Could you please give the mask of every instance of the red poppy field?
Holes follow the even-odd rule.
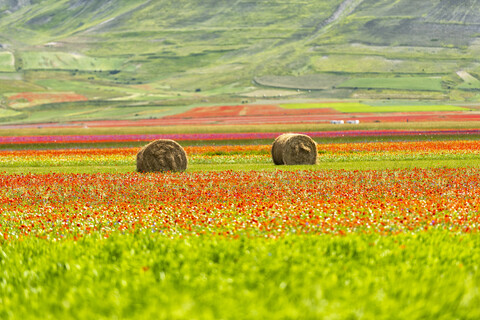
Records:
[[[184,236],[217,235],[236,237],[245,235],[277,238],[290,234],[321,234],[370,233],[389,234],[438,228],[463,232],[479,232],[480,180],[480,169],[472,167],[341,171],[342,162],[392,160],[414,161],[421,159],[433,161],[465,159],[474,162],[480,157],[480,141],[425,141],[418,142],[339,144],[324,144],[319,146],[319,163],[336,162],[341,170],[249,171],[203,171],[202,166],[232,163],[240,166],[250,164],[268,167],[271,163],[269,146],[194,146],[185,148],[193,168],[197,170],[179,174],[91,173],[1,174],[0,208],[2,212],[1,235],[5,240],[33,236],[48,238],[77,238],[93,232],[107,236],[112,232],[132,232],[139,229],[168,236]],[[111,149],[20,150],[0,152],[0,165],[6,170],[10,168],[49,167],[54,171],[57,167],[100,166],[127,167],[134,172],[136,148]]]
[[[138,229],[171,237],[186,236],[219,235],[228,237],[255,236],[276,238],[294,234],[326,234],[367,233],[390,234],[412,231],[416,232],[433,228],[462,232],[476,232],[480,230],[480,197],[480,169],[443,169],[434,169],[370,171],[341,171],[218,172],[156,175],[120,174],[59,174],[0,176],[3,188],[0,203],[3,217],[0,230],[5,240],[34,236],[48,239],[57,238],[78,238],[94,232],[107,236],[113,232],[133,232]]]
[[[8,97],[10,106],[32,106],[50,103],[70,102],[75,101],[87,101],[88,98],[82,95],[70,92],[50,93],[23,92]]]
[[[337,314],[339,319],[389,318],[395,313],[399,319],[452,318],[476,319],[480,314],[479,275],[480,243],[480,142],[476,140],[452,140],[446,141],[332,143],[318,144],[318,164],[313,166],[273,166],[269,145],[220,145],[184,146],[190,162],[185,173],[135,173],[135,157],[139,147],[87,148],[50,149],[51,143],[45,144],[41,150],[0,150],[0,156],[0,318],[30,318],[33,313],[52,318],[169,318],[236,319],[240,315],[250,318],[327,318]]]

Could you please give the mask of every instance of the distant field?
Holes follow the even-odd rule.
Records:
[[[2,118],[5,118],[19,115],[22,113],[12,110],[0,108],[0,122]]]
[[[34,92],[42,91],[46,90],[42,87],[24,81],[16,80],[6,80],[0,79],[0,94],[7,94],[5,93],[12,94],[22,92]]]
[[[266,76],[255,78],[255,82],[261,85],[265,86],[281,88],[299,89],[306,90],[310,89],[315,90],[322,90],[329,89],[333,86],[337,85],[345,81],[348,77],[344,76],[322,73],[324,74],[317,74],[298,76]]]
[[[93,74],[87,78],[90,78],[71,80],[73,79],[43,79],[35,81],[36,84],[54,91],[61,91],[74,92],[96,100],[102,99],[109,100],[139,100],[144,101],[159,100],[164,100],[170,98],[172,94],[164,94],[164,90],[155,88],[150,84],[143,87],[141,86],[125,85],[120,86],[113,83],[105,82],[98,80]]]
[[[331,108],[336,110],[344,108],[367,108],[371,106],[362,103],[338,102],[326,102],[324,103],[299,103],[285,104],[281,104],[281,107],[287,109],[304,109]]]
[[[15,61],[13,55],[9,52],[0,52],[0,72],[13,72],[15,71],[15,67],[14,65]]]
[[[74,101],[84,101],[88,99],[84,96],[69,92],[42,93],[25,92],[8,96],[8,98],[10,101],[9,105],[13,108],[20,109],[42,104],[55,103]]]
[[[399,77],[397,78],[359,78],[347,80],[338,86],[340,88],[353,88],[376,89],[386,89],[407,90],[430,91],[443,91],[442,85],[442,81],[440,78],[428,77]]]
[[[281,107],[288,109],[299,109],[322,108],[331,108],[343,113],[381,113],[404,112],[426,112],[449,111],[465,111],[469,110],[468,108],[448,105],[412,105],[376,106],[372,106],[360,103],[302,103],[298,104],[282,104]]]
[[[458,71],[457,74],[464,82],[457,87],[458,89],[469,90],[480,90],[480,80],[473,76],[469,73],[464,71]]]
[[[449,73],[458,68],[458,64],[454,61],[435,61],[433,57],[430,61],[420,60],[401,59],[395,59],[380,57],[375,55],[371,56],[358,54],[354,55],[348,54],[340,55],[342,54],[331,55],[319,52],[320,55],[313,59],[313,66],[316,72],[333,72],[356,73],[400,73],[423,73],[428,74],[435,73]]]
[[[121,106],[118,104],[107,104],[99,106],[93,105],[86,105],[75,108],[73,104],[67,108],[38,110],[31,113],[27,122],[39,123],[46,122],[82,121],[105,119],[143,119],[153,117],[159,117],[178,112],[177,110],[169,107],[145,106]],[[183,107],[177,107],[180,111],[185,110]]]
[[[132,89],[131,92],[128,88],[113,85],[109,85],[102,83],[97,83],[93,81],[84,80],[52,79],[43,79],[35,81],[36,84],[54,91],[66,91],[75,92],[86,96],[92,98],[96,98],[107,99],[121,97],[125,96],[131,93]]]
[[[122,67],[123,59],[117,58],[94,58],[78,54],[59,52],[23,52],[21,55],[24,70],[37,69],[53,69],[76,70],[99,71],[117,70]]]

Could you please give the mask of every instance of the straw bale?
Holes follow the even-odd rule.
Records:
[[[271,152],[273,161],[275,165],[312,165],[317,163],[317,144],[309,136],[301,134],[291,133],[287,133],[281,135],[275,139],[274,143],[273,143]]]
[[[148,144],[139,151],[137,155],[137,172],[158,172],[169,171],[180,172],[186,170],[188,161],[185,150],[175,141],[167,139],[159,139]]]

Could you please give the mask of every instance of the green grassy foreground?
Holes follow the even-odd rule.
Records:
[[[4,242],[0,248],[0,263],[2,271],[0,278],[0,319],[256,319],[479,319],[480,307],[478,261],[480,257],[480,236],[470,234],[457,235],[433,230],[424,233],[389,236],[351,234],[343,237],[326,235],[310,236],[291,236],[281,239],[240,238],[235,240],[212,237],[169,239],[146,232],[131,234],[116,234],[107,239],[91,236],[75,241],[50,242],[31,238],[22,241]]]

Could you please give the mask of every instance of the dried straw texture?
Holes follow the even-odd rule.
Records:
[[[186,153],[182,147],[176,141],[166,139],[162,139],[151,142],[140,150],[137,155],[137,172],[151,172],[174,171],[176,172],[181,171],[185,171],[188,163]]]
[[[281,135],[275,139],[271,151],[273,160],[276,165],[313,165],[317,163],[317,144],[309,136],[300,134],[291,133],[287,133]]]

